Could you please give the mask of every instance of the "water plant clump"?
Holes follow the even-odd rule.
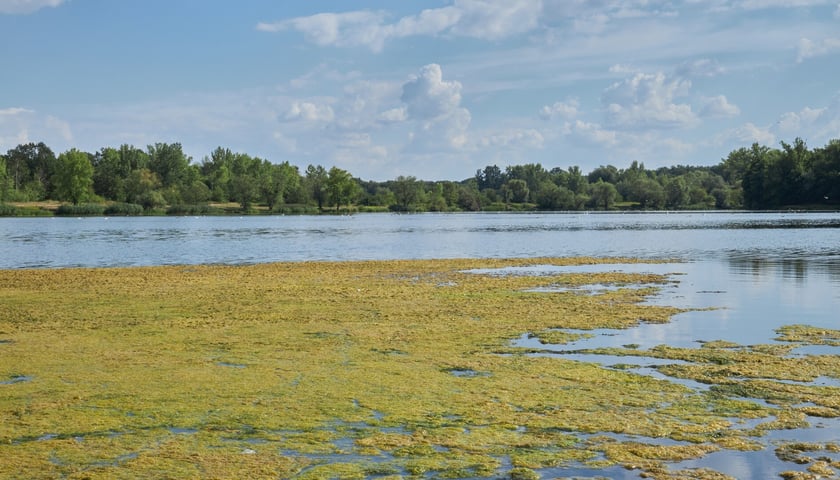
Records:
[[[804,407],[828,413],[838,406],[817,397],[830,391],[762,384],[772,372],[748,359],[768,360],[770,352],[745,352],[727,345],[690,360],[706,369],[669,372],[699,378],[724,378],[779,401],[789,415],[781,415],[775,406],[740,400],[741,393],[721,381],[719,390],[699,392],[680,384],[594,364],[550,357],[534,357],[509,345],[530,331],[549,338],[553,332],[632,327],[643,321],[666,322],[678,309],[642,303],[668,278],[646,274],[596,273],[589,281],[606,284],[645,284],[644,289],[620,288],[596,296],[532,291],[548,285],[584,283],[586,274],[512,275],[475,274],[468,270],[609,262],[605,259],[479,259],[457,260],[280,263],[263,265],[0,271],[0,379],[28,379],[0,384],[0,478],[111,478],[118,477],[247,478],[463,478],[486,477],[535,478],[542,469],[632,467],[657,479],[684,474],[667,470],[669,462],[703,456],[715,450],[754,447],[750,440],[768,428],[786,428],[807,417]],[[770,424],[752,431],[737,428],[738,420],[759,418]],[[820,358],[814,374],[832,376],[835,363]],[[715,373],[739,362],[754,369]],[[689,353],[662,349],[658,354],[689,357]]]

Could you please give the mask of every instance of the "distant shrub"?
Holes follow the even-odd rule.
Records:
[[[166,211],[166,215],[218,215],[224,212],[220,209],[204,204],[191,205],[177,204],[169,207]]]
[[[276,206],[272,213],[291,215],[319,214],[317,207],[304,204],[283,204],[283,205]]]
[[[100,204],[85,203],[76,205],[68,204],[61,204],[56,211],[56,215],[65,216],[100,216],[104,214],[105,206]]]
[[[104,215],[119,216],[132,216],[141,215],[144,213],[144,209],[142,205],[130,203],[115,203],[106,207],[104,211]]]
[[[0,216],[19,216],[19,209],[13,205],[6,204],[4,203],[0,203]]]

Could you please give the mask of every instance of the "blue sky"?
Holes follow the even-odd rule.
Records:
[[[90,152],[125,143],[141,147],[157,142],[180,142],[197,163],[219,146],[278,162],[338,166],[363,179],[386,180],[409,174],[425,180],[462,180],[484,166],[541,163],[545,168],[579,166],[585,172],[609,163],[623,169],[636,159],[649,168],[679,164],[714,165],[734,149],[756,142],[771,146],[800,137],[814,148],[840,137],[840,0],[596,0],[271,1],[143,0],[0,0],[0,153],[28,141],[43,141],[58,153],[76,147]]]

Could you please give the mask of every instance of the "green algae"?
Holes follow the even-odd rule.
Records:
[[[30,380],[0,385],[0,477],[134,478],[139,477],[219,478],[326,478],[415,477],[456,478],[497,475],[507,459],[510,478],[534,478],[538,469],[580,464],[639,468],[654,478],[668,478],[666,462],[698,457],[721,448],[749,450],[757,447],[750,438],[770,429],[800,426],[808,415],[832,416],[838,407],[834,389],[782,383],[836,375],[838,364],[829,357],[787,358],[785,348],[712,343],[694,351],[661,347],[642,352],[630,347],[614,353],[678,359],[689,363],[660,367],[670,375],[713,384],[707,393],[637,374],[559,358],[532,357],[508,343],[528,333],[550,342],[579,338],[562,331],[633,327],[641,322],[667,322],[679,309],[641,304],[669,279],[657,275],[617,273],[499,276],[468,273],[467,269],[606,262],[599,259],[474,260],[291,263],[237,267],[224,266],[1,271],[0,285],[0,378],[26,378]],[[540,287],[594,283],[625,286],[596,295],[539,292]],[[832,341],[833,334],[803,328],[783,332],[789,345]],[[580,435],[602,432],[687,443],[663,445],[638,441],[581,441]],[[750,430],[736,428],[737,419],[767,419]],[[783,408],[758,405],[743,398],[762,398]]]

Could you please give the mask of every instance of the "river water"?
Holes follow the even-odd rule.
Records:
[[[676,259],[678,263],[636,266],[618,264],[595,268],[624,270],[631,269],[670,274],[674,280],[653,302],[687,308],[716,308],[680,314],[666,325],[647,324],[621,332],[603,331],[574,348],[615,347],[632,343],[644,349],[663,344],[681,347],[696,347],[699,341],[726,340],[745,345],[773,342],[776,328],[793,323],[840,329],[840,213],[746,213],[690,212],[686,213],[563,213],[517,214],[513,213],[317,216],[43,218],[0,218],[0,269],[134,266],[188,264],[247,264],[280,261],[589,256]],[[758,452],[721,452],[680,467],[710,467],[737,478],[771,478],[792,467],[774,458],[772,442],[789,438],[840,442],[840,423],[834,418],[812,422],[817,428],[777,433],[768,439],[768,448]],[[837,378],[822,378],[824,385],[840,385]],[[618,470],[611,470],[609,476],[625,476]],[[804,353],[835,354],[824,350]],[[570,472],[546,472],[565,476]],[[627,471],[627,478],[638,478]]]

